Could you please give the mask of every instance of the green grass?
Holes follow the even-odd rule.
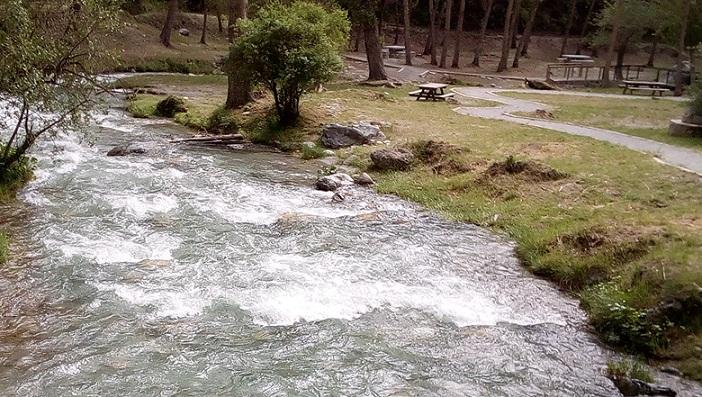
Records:
[[[7,237],[4,233],[0,233],[0,265],[1,265],[7,262],[9,254],[9,243]]]
[[[702,186],[698,177],[656,162],[652,156],[591,139],[500,121],[492,121],[460,115],[452,111],[453,104],[418,102],[407,96],[410,87],[399,89],[368,88],[347,84],[329,84],[326,92],[303,96],[301,124],[292,129],[279,129],[270,116],[270,98],[256,101],[246,112],[233,112],[249,139],[292,148],[298,142],[318,139],[321,124],[332,122],[375,121],[392,124],[383,131],[395,146],[416,146],[416,142],[430,140],[449,142],[458,149],[442,160],[422,162],[411,171],[400,173],[372,173],[380,192],[394,194],[440,212],[448,218],[480,225],[510,236],[517,244],[517,253],[525,267],[580,298],[596,331],[611,345],[676,365],[690,377],[702,380],[702,314],[696,305],[697,285],[702,285],[702,216],[699,209]],[[611,110],[583,102],[589,113],[607,112],[636,114],[651,122],[647,114],[660,106],[668,113],[679,112],[684,105],[666,101],[634,100],[613,102]],[[205,85],[189,87],[195,95],[188,101],[190,120],[206,120],[223,101],[226,85],[207,92]],[[355,155],[354,165],[363,169],[369,165],[368,154],[374,147],[364,146],[336,151],[340,159]],[[535,168],[552,172],[496,173],[510,156]],[[136,102],[145,107],[153,105],[154,98],[138,96]],[[666,302],[679,302],[681,310],[677,309]],[[559,102],[570,97],[548,97]],[[542,175],[559,175],[549,179]],[[579,102],[590,98],[574,98]]]
[[[607,363],[607,375],[610,377],[623,377],[633,379],[637,379],[646,382],[653,382],[654,380],[646,367],[641,362],[630,360],[624,360],[620,361]]]
[[[594,98],[560,95],[544,95],[507,92],[500,95],[535,101],[554,107],[555,120],[606,129],[670,144],[702,151],[702,139],[693,137],[676,137],[668,135],[668,127],[670,119],[680,119],[688,107],[686,102],[645,98],[628,100],[603,98]]]
[[[176,74],[170,75],[145,74],[132,76],[118,80],[112,85],[116,88],[123,88],[127,89],[159,86],[190,87],[206,85],[221,85],[227,83],[227,77],[223,75],[203,74],[205,75],[188,75]]]
[[[32,179],[35,162],[29,158],[25,158],[1,176],[0,177],[0,205],[10,202],[15,199],[17,191],[23,187],[28,182]],[[8,260],[9,254],[9,241],[7,235],[0,231],[0,265],[4,264]]]
[[[322,158],[326,156],[325,149],[317,145],[313,146],[306,146],[302,145],[301,158],[304,160],[315,159]]]

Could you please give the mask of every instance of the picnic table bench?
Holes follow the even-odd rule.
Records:
[[[567,63],[578,63],[587,64],[594,63],[594,59],[592,59],[592,57],[585,55],[580,55],[562,54],[558,59],[559,61]]]
[[[393,45],[389,45],[391,46],[384,46],[382,50],[383,54],[387,54],[387,57],[397,57],[401,55],[404,55],[405,50],[406,50],[405,46]]]
[[[415,97],[417,101],[424,99],[425,100],[431,100],[435,101],[440,100],[445,100],[455,95],[452,93],[445,93],[444,89],[448,87],[448,84],[432,83],[428,83],[417,86],[421,89],[414,91],[410,92],[409,95]]]
[[[618,87],[623,88],[623,94],[632,93],[636,91],[650,92],[652,96],[658,95],[662,96],[664,92],[670,91],[670,88],[668,84],[664,82],[654,81],[649,81],[625,80]]]

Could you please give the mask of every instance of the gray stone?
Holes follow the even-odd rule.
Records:
[[[375,184],[374,180],[366,173],[363,173],[354,179],[355,183],[361,185],[371,185]]]
[[[331,150],[327,149],[328,150],[324,150],[323,152],[325,156],[326,157],[330,157],[335,156],[335,152]]]
[[[386,138],[377,126],[365,123],[357,123],[348,125],[332,124],[325,126],[322,131],[321,141],[324,147],[335,149],[357,145],[368,144],[378,140],[382,140]]]
[[[144,148],[136,146],[132,146],[130,143],[125,145],[120,145],[113,148],[107,152],[107,156],[111,157],[118,156],[126,156],[130,154],[143,154],[147,152]]]
[[[402,171],[410,169],[414,160],[414,155],[409,150],[400,148],[401,149],[385,149],[377,150],[371,153],[371,159],[375,168],[379,170],[398,171]]]
[[[332,200],[332,202],[337,203],[345,201],[345,197],[342,193],[338,192],[337,192],[333,195]]]
[[[190,35],[190,31],[186,28],[182,28],[178,30],[178,33],[183,36],[188,36]]]
[[[667,387],[651,384],[635,379],[624,377],[614,376],[610,378],[623,396],[637,396],[641,395],[656,396],[668,396],[675,397],[678,393]]]
[[[678,377],[682,377],[685,375],[679,369],[672,367],[664,367],[660,368],[661,373],[662,372],[673,375]]]
[[[343,186],[353,184],[353,178],[345,173],[340,173],[333,174],[321,177],[316,181],[315,186],[317,190],[326,191],[334,191]]]
[[[307,148],[312,149],[316,147],[316,144],[313,142],[310,141],[306,141],[301,143],[302,147],[306,147]]]

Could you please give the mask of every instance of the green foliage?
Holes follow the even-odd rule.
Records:
[[[5,264],[8,258],[8,241],[6,236],[4,233],[0,233],[0,265]]]
[[[212,73],[216,68],[213,62],[195,59],[186,59],[165,58],[161,59],[142,60],[127,62],[122,62],[117,66],[112,69],[116,72],[133,72],[140,73],[159,72],[170,73],[193,74],[205,74]]]
[[[312,146],[307,146],[302,146],[302,151],[301,158],[305,160],[322,158],[326,156],[325,149],[321,147],[316,145]]]
[[[693,88],[692,96],[692,100],[690,101],[689,108],[690,114],[696,116],[702,116],[702,84],[698,83]]]
[[[640,380],[646,382],[653,382],[653,379],[648,369],[641,363],[637,361],[627,359],[614,362],[609,362],[607,366],[607,375],[610,377],[621,377]]]
[[[186,107],[184,99],[176,96],[171,95],[156,104],[155,113],[156,116],[172,118],[178,113],[182,113],[187,112],[187,107]]]
[[[222,106],[217,108],[208,118],[208,131],[216,133],[233,133],[239,131],[239,123],[233,113],[229,110]]]
[[[582,296],[584,305],[590,314],[590,320],[593,325],[603,336],[606,341],[616,346],[622,347],[633,352],[641,352],[647,354],[651,354],[670,343],[665,333],[673,324],[663,324],[648,318],[646,310],[635,307],[632,292],[623,289],[616,283],[605,283],[592,288],[584,292]]]
[[[228,68],[231,73],[248,75],[253,83],[260,83],[272,92],[279,121],[285,125],[293,124],[299,116],[299,102],[302,94],[316,85],[329,81],[342,67],[340,52],[346,43],[349,30],[349,25],[345,13],[339,10],[328,11],[316,4],[301,1],[288,5],[273,3],[260,10],[256,18],[240,22],[241,35],[232,46],[228,61]]]
[[[23,156],[16,162],[7,169],[0,172],[0,203],[6,202],[10,200],[14,197],[16,191],[26,184],[32,178],[35,165],[35,161],[33,159]],[[0,142],[0,143],[0,147],[6,146]],[[13,154],[11,149],[9,156]]]

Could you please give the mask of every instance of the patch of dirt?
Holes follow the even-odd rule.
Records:
[[[544,119],[553,120],[555,117],[553,113],[543,109],[537,109],[533,114],[533,116],[537,118]]]
[[[465,151],[457,146],[443,141],[423,140],[410,144],[410,148],[421,162],[429,164],[437,164],[451,156],[463,153]]]
[[[450,159],[445,161],[440,162],[432,167],[432,171],[436,174],[441,175],[452,175],[469,172],[474,169],[468,164],[463,163],[453,159]]]
[[[517,149],[519,153],[527,157],[540,160],[551,157],[555,157],[572,156],[573,154],[571,149],[571,145],[564,143],[549,142],[545,143],[530,143],[522,145]]]
[[[510,156],[505,161],[499,162],[495,162],[484,171],[480,178],[482,180],[488,180],[502,176],[518,176],[532,182],[543,182],[560,180],[568,177],[568,174],[554,169],[542,163],[531,160],[525,161],[517,160]]]
[[[632,261],[646,254],[649,250],[660,238],[662,231],[655,228],[607,227],[598,226],[566,235],[560,236],[550,245],[553,247],[563,247],[574,253],[585,255],[590,255],[603,250],[609,251],[612,256],[621,263]]]

